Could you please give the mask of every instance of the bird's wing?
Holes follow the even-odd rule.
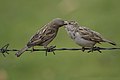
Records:
[[[46,26],[42,28],[33,36],[32,37],[28,43],[28,44],[26,45],[31,46],[41,45],[50,39],[55,36],[55,34],[54,30],[53,30],[48,26],[50,25],[44,25]],[[46,45],[47,45],[47,44],[46,43]]]
[[[98,43],[102,41],[102,37],[99,33],[92,30],[88,28],[84,27],[79,27],[78,30],[79,33],[82,37],[83,38],[86,40],[97,42],[98,42]]]

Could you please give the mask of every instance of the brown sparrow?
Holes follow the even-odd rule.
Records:
[[[62,19],[58,18],[57,18],[55,19],[54,19],[50,22],[44,26],[34,35],[32,37],[27,44],[26,46],[25,44],[25,47],[18,51],[15,55],[18,57],[29,48],[33,47],[32,48],[34,49],[34,46],[44,46],[44,48],[48,49],[53,48],[55,47],[47,47],[48,44],[56,37],[58,30],[60,27],[65,25],[64,21]],[[47,56],[47,53],[46,54]]]
[[[69,35],[75,42],[76,43],[81,46],[82,46],[82,51],[84,51],[86,47],[91,48],[89,52],[92,52],[94,49],[94,47],[96,43],[105,42],[109,43],[113,45],[117,45],[115,43],[102,37],[101,34],[86,27],[80,26],[79,25],[76,21],[66,21],[64,22],[68,25],[65,25],[65,29]],[[97,50],[100,52],[102,51]]]

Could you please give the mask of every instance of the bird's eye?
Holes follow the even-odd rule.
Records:
[[[71,22],[68,24],[72,25],[75,23]]]
[[[56,26],[54,23],[53,26]]]

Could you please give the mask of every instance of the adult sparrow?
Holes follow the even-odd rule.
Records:
[[[56,37],[58,30],[60,27],[65,25],[65,24],[64,20],[63,20],[59,18],[55,18],[57,19],[53,19],[52,21],[45,25],[39,30],[38,31],[35,35],[33,35],[26,45],[25,46],[25,47],[18,51],[15,55],[18,57],[27,50],[27,49],[32,47],[34,50],[34,46],[44,46],[44,49],[45,47],[48,51],[48,48],[50,52],[51,51],[50,48],[54,48],[54,46],[47,47],[48,44]],[[47,56],[47,51],[46,54]]]

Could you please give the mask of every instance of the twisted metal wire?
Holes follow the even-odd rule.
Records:
[[[0,54],[1,52],[3,56],[6,57],[5,53],[6,54],[9,54],[10,51],[20,51],[17,49],[8,49],[9,45],[10,44],[8,44],[4,45],[4,46],[0,48]],[[78,50],[83,50],[82,48],[55,48],[51,51],[46,51],[48,52],[53,52],[54,54],[54,51],[60,51],[73,50],[73,51]],[[120,50],[120,48],[107,48],[95,47],[93,51],[97,51],[101,52],[101,50]],[[30,52],[35,51],[45,51],[48,49],[36,49],[32,50],[25,50],[28,51],[32,51]],[[84,48],[84,50],[88,50],[92,49],[90,48]]]

